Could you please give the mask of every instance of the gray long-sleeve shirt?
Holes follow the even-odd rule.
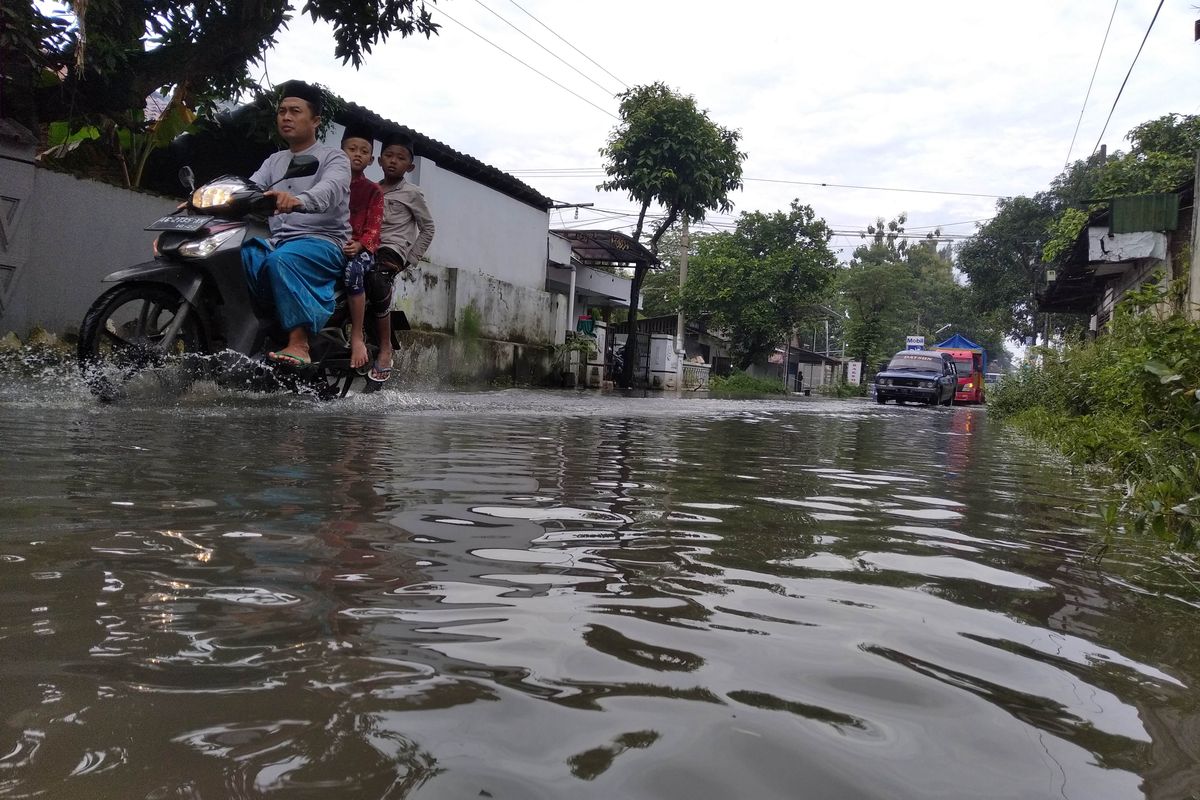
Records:
[[[296,195],[312,213],[287,213],[270,216],[271,243],[275,245],[293,238],[313,236],[328,240],[340,247],[348,241],[351,231],[349,221],[349,189],[351,171],[349,159],[341,149],[318,142],[307,150],[297,153],[286,150],[271,154],[249,180],[265,188],[284,176],[293,155],[312,155],[319,159],[318,171],[313,176],[280,181],[271,188]]]
[[[380,183],[384,193],[384,215],[382,224],[380,246],[391,246],[401,254],[409,265],[414,264],[424,255],[435,235],[435,225],[420,187],[402,179],[397,184]]]

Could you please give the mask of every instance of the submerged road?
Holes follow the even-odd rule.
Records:
[[[1169,574],[1156,554],[1127,541],[1097,565],[1097,509],[1107,494],[1046,451],[989,422],[984,409],[877,406],[872,402],[631,399],[577,392],[385,393],[322,405],[296,398],[243,396],[201,386],[182,397],[137,396],[122,405],[98,406],[81,389],[31,380],[0,395],[0,797],[175,798],[890,798],[1183,798],[1200,786],[1200,651],[1193,645],[1197,610],[1184,594],[1146,589]]]

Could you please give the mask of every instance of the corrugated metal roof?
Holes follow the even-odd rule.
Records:
[[[1114,234],[1153,231],[1173,231],[1177,228],[1179,212],[1179,194],[1174,192],[1133,195],[1113,198],[1112,203],[1110,231]]]
[[[658,260],[650,250],[627,234],[621,232],[604,229],[590,230],[566,229],[557,229],[552,232],[570,242],[575,255],[586,265],[635,264],[659,264]]]

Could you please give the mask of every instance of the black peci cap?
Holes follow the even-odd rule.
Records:
[[[315,115],[320,115],[323,110],[323,103],[324,99],[322,90],[316,86],[299,80],[291,80],[279,85],[278,94],[280,100],[287,97],[295,97],[305,100],[311,104]]]
[[[408,150],[410,157],[415,158],[415,152],[414,143],[412,137],[401,132],[391,132],[384,137],[382,141],[382,150],[392,146],[401,146]]]
[[[373,150],[374,144],[374,133],[369,126],[359,123],[351,123],[346,125],[341,141],[344,143],[347,139],[354,138],[362,139],[370,143]]]

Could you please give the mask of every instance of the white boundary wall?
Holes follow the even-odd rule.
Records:
[[[32,166],[33,149],[0,142],[0,334],[12,330],[23,336],[36,325],[57,333],[76,330],[88,306],[106,287],[99,280],[110,272],[152,259],[153,234],[141,228],[175,208],[175,201]],[[433,162],[421,159],[418,175],[423,180],[439,232],[427,256],[407,279],[397,281],[397,308],[405,310],[415,327],[444,332],[454,332],[465,308],[473,303],[479,315],[484,338],[548,345],[555,342],[566,298],[544,291],[547,238],[547,214],[489,188],[438,168]]]

